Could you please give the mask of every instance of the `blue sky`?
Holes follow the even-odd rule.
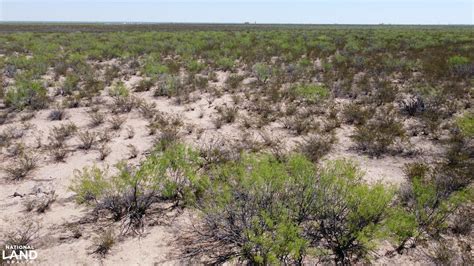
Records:
[[[0,21],[73,21],[96,22],[199,22],[222,23],[240,23],[244,22],[271,23],[354,24],[377,24],[381,23],[394,24],[474,24],[474,0],[311,0],[197,0],[52,0],[0,0]]]

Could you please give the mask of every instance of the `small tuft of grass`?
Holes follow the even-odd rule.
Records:
[[[104,257],[107,253],[109,253],[111,249],[116,242],[116,237],[114,231],[110,229],[104,232],[94,239],[94,244],[95,248],[93,253],[99,254],[99,255]]]

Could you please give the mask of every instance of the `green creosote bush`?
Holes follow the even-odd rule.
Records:
[[[9,89],[5,96],[5,104],[9,107],[11,107],[18,110],[22,110],[26,108],[30,108],[34,110],[42,109],[47,107],[49,100],[47,96],[47,91],[40,82],[36,81],[23,81],[18,83],[15,87]]]
[[[119,77],[120,69],[118,66],[114,65],[110,66],[107,66],[107,67],[104,74],[105,84],[108,85],[112,84],[113,81],[118,77]]]
[[[230,58],[224,57],[217,59],[215,63],[218,69],[225,71],[227,71],[232,70],[232,69],[234,66],[234,60]]]
[[[330,91],[323,85],[304,84],[302,85],[298,85],[293,88],[292,91],[297,98],[301,98],[308,102],[309,103],[317,103],[329,98],[330,94]]]
[[[401,207],[390,210],[389,214],[389,218],[386,223],[386,227],[388,234],[395,244],[396,246],[396,250],[400,255],[406,247],[406,243],[411,239],[415,238],[419,236],[417,220],[415,214],[408,212]]]
[[[474,72],[474,62],[468,58],[463,56],[452,56],[447,60],[448,66],[449,64],[450,69],[454,75],[463,77],[464,76],[472,75]]]
[[[197,204],[203,215],[202,225],[198,228],[200,235],[195,244],[188,247],[188,251],[206,254],[216,261],[222,262],[238,257],[241,261],[260,265],[284,263],[301,263],[309,252],[320,250],[319,254],[326,254],[337,263],[347,263],[366,256],[368,251],[374,247],[371,242],[382,228],[393,193],[391,189],[385,189],[380,183],[370,187],[362,182],[360,171],[352,162],[340,160],[329,162],[318,171],[310,161],[299,155],[290,155],[286,162],[281,162],[269,155],[244,155],[241,161],[225,164],[217,168],[210,174],[212,182],[206,194]],[[200,245],[200,243],[214,243],[214,245]]]
[[[95,166],[90,167],[86,167],[81,170],[74,170],[74,177],[72,185],[70,187],[71,190],[76,193],[75,199],[77,203],[81,204],[94,202],[96,203],[109,185],[106,179],[108,173],[108,169],[103,170]]]
[[[232,91],[233,90],[238,89],[241,83],[244,78],[243,76],[235,74],[230,74],[226,80],[226,83]]]
[[[193,251],[217,256],[216,261],[225,261],[236,257],[247,262],[261,265],[278,263],[278,261],[295,262],[301,262],[308,242],[302,238],[300,230],[292,220],[288,211],[283,205],[287,196],[283,188],[288,179],[285,165],[280,163],[268,156],[259,157],[249,155],[239,162],[226,164],[215,171],[211,176],[215,181],[209,188],[203,199],[198,202],[198,208],[204,213],[201,239],[196,241],[197,246],[190,246]],[[203,247],[198,244],[207,240],[216,245]]]
[[[158,82],[158,86],[156,90],[154,92],[154,96],[156,97],[163,96],[170,97],[180,95],[180,93],[184,90],[184,86],[181,80],[178,76],[174,76],[166,75],[161,78]]]
[[[155,79],[145,79],[147,78],[140,80],[140,82],[135,86],[134,91],[137,92],[141,92],[148,91],[155,85],[156,81]]]
[[[205,69],[205,64],[203,64],[196,60],[191,60],[191,61],[187,63],[187,68],[190,73],[198,73]]]
[[[470,138],[474,137],[474,113],[472,112],[467,112],[461,116],[456,120],[456,124],[464,136]]]
[[[160,74],[165,74],[170,72],[167,66],[159,63],[146,61],[142,71],[148,76],[150,77],[154,77]]]
[[[63,84],[59,93],[62,95],[71,95],[76,91],[79,89],[79,85],[80,79],[77,75],[73,74],[67,74]]]
[[[309,215],[308,221],[305,225],[305,231],[313,243],[318,243],[321,248],[329,250],[333,255],[334,263],[347,263],[368,257],[368,252],[376,246],[374,240],[379,237],[393,197],[393,189],[387,188],[381,184],[367,185],[362,180],[362,174],[359,169],[354,163],[344,160],[338,160],[327,162],[320,171],[317,187],[314,192],[310,194]]]
[[[252,68],[252,70],[260,83],[266,83],[269,79],[271,77],[272,71],[271,67],[263,63],[256,63]]]
[[[115,165],[117,174],[109,174],[108,169],[102,170],[95,166],[75,171],[75,175],[70,189],[76,193],[76,201],[80,204],[88,204],[94,206],[97,211],[103,209],[110,212],[115,221],[123,220],[123,231],[127,233],[130,229],[134,231],[144,226],[143,220],[153,203],[166,200],[174,202],[176,206],[183,204],[189,204],[195,201],[200,194],[205,183],[198,174],[199,159],[196,152],[181,144],[177,144],[169,147],[163,152],[156,151],[151,155],[138,167],[132,167],[122,162]]]
[[[126,88],[125,84],[121,81],[118,82],[112,86],[112,87],[109,91],[109,95],[112,97],[128,97],[130,94],[129,90]]]
[[[438,238],[440,233],[447,228],[449,219],[461,206],[472,202],[474,191],[469,187],[461,187],[456,190],[446,191],[443,182],[440,183],[436,176],[440,175],[438,168],[434,168],[422,163],[413,163],[407,165],[405,171],[407,178],[407,182],[401,187],[397,197],[399,207],[391,213],[390,218],[387,223],[391,236],[395,239],[397,246],[396,250],[400,253],[406,248],[406,243],[411,240],[413,247],[417,244],[420,239],[424,239],[432,237]]]

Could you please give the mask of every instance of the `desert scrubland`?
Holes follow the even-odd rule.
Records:
[[[171,265],[216,263],[269,265],[278,264],[473,264],[473,222],[474,124],[473,94],[474,66],[474,36],[472,27],[395,26],[149,25],[1,24],[0,32],[0,245],[32,245],[39,255],[33,263],[41,265]]]

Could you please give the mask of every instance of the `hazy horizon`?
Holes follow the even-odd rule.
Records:
[[[279,24],[372,24],[447,25],[474,25],[474,0],[435,1],[419,0],[407,1],[381,0],[377,1],[371,0],[317,0],[313,1],[305,0],[290,1],[286,0],[259,0],[255,1],[243,0],[199,0],[195,1],[185,0],[176,1],[164,0],[141,0],[137,1],[123,0],[16,0],[0,0],[0,22],[48,22],[127,23],[238,23]]]

